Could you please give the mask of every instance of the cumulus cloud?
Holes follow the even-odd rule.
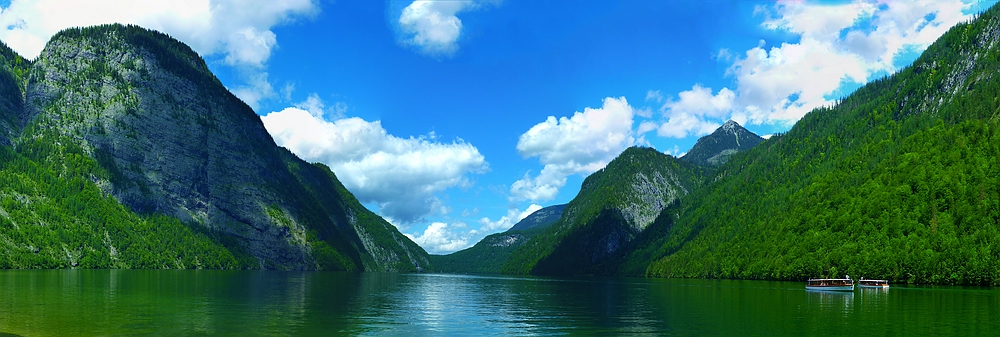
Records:
[[[260,101],[275,97],[276,93],[273,88],[268,79],[268,73],[258,69],[250,70],[245,69],[240,72],[240,77],[244,80],[244,84],[231,88],[231,92],[242,100],[255,111],[259,109]]]
[[[466,1],[434,1],[416,0],[402,10],[398,22],[400,28],[404,34],[403,41],[418,48],[423,53],[436,56],[450,56],[458,49],[457,42],[461,35],[463,24],[456,14],[464,11],[479,8],[484,4],[497,1],[470,0]]]
[[[236,0],[185,0],[173,1],[105,0],[78,1],[68,0],[12,0],[8,6],[0,10],[0,39],[20,54],[30,59],[37,57],[51,36],[64,28],[112,23],[133,24],[165,32],[189,45],[201,55],[220,55],[226,64],[237,67],[244,73],[247,84],[233,89],[235,94],[255,108],[259,100],[275,96],[273,88],[266,82],[267,74],[262,69],[277,44],[277,38],[272,28],[318,12],[318,7],[310,0],[267,1],[250,4]]]
[[[691,90],[684,91],[678,94],[679,98],[675,100],[670,100],[664,104],[661,110],[667,118],[666,122],[662,124],[656,129],[658,135],[667,137],[682,138],[686,137],[690,134],[695,135],[709,134],[721,124],[710,121],[722,118],[729,114],[735,103],[736,94],[728,88],[724,88],[714,95],[711,89],[695,84]]]
[[[263,123],[277,144],[286,148],[307,161],[324,163],[330,167],[344,184],[361,202],[377,204],[381,214],[402,223],[412,223],[431,213],[442,209],[442,205],[435,194],[449,188],[470,185],[469,174],[482,173],[488,170],[488,165],[476,147],[459,139],[449,143],[439,142],[432,136],[402,138],[391,135],[381,125],[379,121],[370,122],[356,117],[346,118],[330,121],[301,108],[290,107],[278,112],[272,112],[261,118]],[[308,100],[300,105],[306,107],[310,105]]]
[[[707,134],[728,118],[741,123],[790,125],[814,108],[833,104],[840,89],[846,84],[861,84],[880,74],[895,72],[899,55],[911,51],[924,49],[955,24],[970,19],[964,12],[974,5],[960,0],[925,2],[895,1],[880,3],[861,1],[831,5],[799,2],[780,2],[772,6],[759,6],[755,12],[764,17],[761,27],[793,33],[799,37],[797,43],[784,43],[768,48],[765,41],[739,55],[727,49],[720,50],[715,59],[732,63],[726,75],[735,79],[735,89],[723,88],[714,93],[710,89],[695,85],[692,89],[679,93],[677,99],[668,100],[660,109],[663,119],[656,132],[661,136],[676,137]]]
[[[472,239],[479,232],[475,230],[469,230],[467,224],[460,222],[450,224],[442,222],[432,222],[422,233],[412,234],[404,233],[406,236],[432,254],[445,254],[470,247],[473,243]]]
[[[679,146],[678,145],[674,145],[673,147],[663,152],[666,154],[679,158],[684,156],[688,152],[683,152],[681,151]]]
[[[163,31],[186,43],[203,55],[222,53],[227,63],[259,65],[266,61],[276,44],[276,37],[270,28],[292,21],[297,17],[312,15],[319,10],[311,0],[298,0],[265,2],[249,5],[241,1],[229,0],[214,1],[204,0],[185,0],[168,2],[128,0],[94,0],[85,2],[66,0],[14,0],[0,12],[0,23],[6,29],[0,29],[0,38],[21,55],[30,58],[37,57],[50,37],[60,30],[70,27],[86,26],[110,23],[128,23]]]
[[[318,94],[313,93],[308,96],[306,100],[293,105],[297,108],[305,110],[313,116],[317,118],[329,120],[333,119],[334,120],[343,118],[347,110],[347,105],[342,102],[336,102],[333,106],[327,107],[326,103],[320,98]]]
[[[665,99],[660,90],[648,90],[646,96],[646,101],[651,101],[659,103],[662,103]]]
[[[585,108],[583,112],[575,112],[572,117],[556,118],[550,115],[544,122],[537,124],[520,136],[517,146],[519,153],[525,157],[537,157],[544,166],[539,175],[532,178],[529,173],[511,185],[511,199],[516,201],[529,200],[534,202],[552,200],[566,181],[566,177],[573,174],[589,174],[603,167],[628,147],[637,144],[632,129],[635,112],[624,97],[616,98],[609,97],[604,99],[602,108]]]

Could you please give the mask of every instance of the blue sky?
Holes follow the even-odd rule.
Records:
[[[386,218],[431,253],[445,253],[471,246],[483,236],[505,230],[535,209],[572,200],[585,176],[600,168],[630,145],[646,145],[672,155],[682,155],[701,137],[731,118],[761,135],[785,131],[805,113],[854,90],[863,83],[904,67],[949,27],[996,2],[931,1],[777,2],[727,1],[359,1],[296,0],[250,4],[233,1],[184,0],[168,4],[99,0],[82,4],[58,0],[16,1],[0,4],[1,39],[24,56],[34,59],[52,34],[67,27],[115,22],[132,23],[167,32],[197,50],[226,86],[256,110],[277,142],[309,161],[325,162],[365,205]]]

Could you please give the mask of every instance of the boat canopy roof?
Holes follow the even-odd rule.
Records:
[[[810,279],[807,281],[823,281],[836,280],[841,281],[850,280],[852,279],[846,278],[820,278],[818,279]]]

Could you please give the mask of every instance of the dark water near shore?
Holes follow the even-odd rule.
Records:
[[[177,335],[292,336],[364,335],[436,336],[441,335],[639,335],[718,336],[741,335],[776,336],[828,335],[885,336],[1000,335],[1000,290],[989,288],[938,287],[894,287],[888,290],[859,290],[849,293],[808,292],[796,282],[582,278],[564,279],[415,274],[289,272],[60,270],[0,271],[0,336],[88,336]]]

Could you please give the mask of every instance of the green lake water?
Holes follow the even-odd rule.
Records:
[[[1000,335],[1000,290],[985,288],[895,286],[888,290],[859,290],[847,293],[804,291],[804,283],[754,281],[591,278],[564,279],[422,274],[221,271],[15,270],[0,272],[0,336],[197,336],[201,335],[268,336],[385,335],[411,336],[490,335],[528,336],[535,335],[818,336],[990,336]]]

